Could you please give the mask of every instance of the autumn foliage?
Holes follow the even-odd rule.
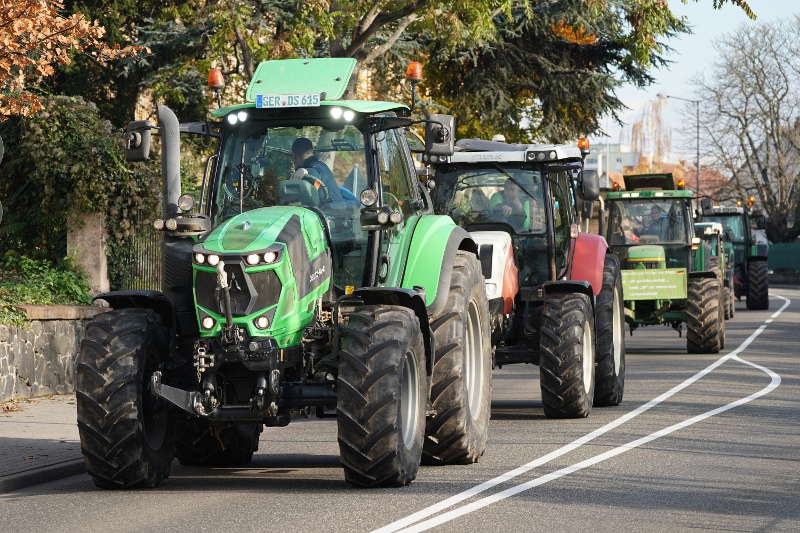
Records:
[[[56,64],[67,65],[71,63],[71,55],[76,52],[87,53],[101,63],[135,54],[140,47],[110,47],[101,40],[106,30],[96,21],[88,21],[81,13],[63,17],[59,13],[64,7],[62,1],[32,0],[0,0],[0,122],[14,116],[29,116],[42,108],[38,95],[31,91],[41,79],[54,74]]]

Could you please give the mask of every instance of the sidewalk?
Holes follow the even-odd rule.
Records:
[[[68,394],[22,401],[15,403],[0,403],[0,493],[7,492],[31,485],[57,479],[85,471],[80,448],[76,417],[75,394]]]

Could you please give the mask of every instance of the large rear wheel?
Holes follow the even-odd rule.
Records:
[[[719,278],[690,278],[688,285],[687,316],[687,352],[692,353],[718,353],[724,346],[724,305],[722,301],[722,288]]]
[[[605,260],[602,289],[596,300],[595,311],[595,320],[597,343],[594,400],[594,406],[613,406],[621,404],[624,389],[625,367],[624,301],[618,256],[608,254]]]
[[[593,403],[595,382],[594,377],[595,351],[594,318],[590,301],[586,294],[574,293],[548,295],[545,300],[542,316],[540,361],[540,383],[545,416],[552,418],[579,418],[588,416]]]
[[[487,446],[491,395],[491,347],[488,305],[480,264],[473,254],[459,250],[455,259],[448,298],[443,312],[431,319],[431,328],[435,342],[435,358],[431,391],[431,402],[434,414],[427,419],[423,458],[424,464],[467,464],[477,462]]]
[[[768,263],[764,260],[753,260],[748,263],[748,271],[747,275],[748,279],[746,301],[747,309],[754,310],[764,310],[769,308],[768,289]]]
[[[88,471],[97,486],[110,489],[121,489],[137,487],[155,487],[169,475],[174,449],[172,414],[168,406],[149,392],[150,377],[167,357],[169,348],[169,331],[162,324],[159,315],[148,309],[121,309],[100,314],[87,325],[85,338],[82,342],[76,365],[77,418],[82,450]]]
[[[350,314],[340,332],[339,367],[337,386],[338,439],[341,459],[347,481],[355,486],[367,487],[408,485],[416,476],[420,462],[423,444],[428,387],[424,344],[417,316],[408,308],[390,305],[370,305],[362,307]]]

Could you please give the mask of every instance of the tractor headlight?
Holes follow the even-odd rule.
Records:
[[[220,259],[219,255],[212,254],[207,257],[208,264],[211,266],[217,266],[220,260]]]
[[[278,253],[274,251],[269,251],[263,254],[264,263],[271,264],[277,261],[278,257]]]
[[[153,228],[158,231],[160,231],[164,229],[164,220],[162,219],[155,219],[153,223]]]
[[[204,254],[200,253],[196,253],[194,257],[197,264],[204,264],[206,260],[206,258]]]
[[[245,122],[248,118],[248,114],[246,111],[240,110],[236,115],[239,122]]]
[[[330,114],[333,119],[337,120],[341,117],[343,113],[343,109],[340,107],[332,107],[330,110]]]
[[[201,324],[203,329],[208,330],[212,330],[215,325],[215,321],[212,317],[208,316],[207,316],[202,319],[202,323]]]
[[[261,315],[263,316],[260,316],[254,321],[257,328],[262,330],[267,328],[269,325],[269,320],[266,315]]]
[[[345,109],[342,114],[342,118],[347,122],[351,122],[354,119],[355,115],[354,111],[353,111],[349,109]]]
[[[253,266],[258,264],[260,260],[260,258],[258,254],[251,254],[246,257],[246,261],[248,265]]]
[[[238,118],[236,114],[232,113],[227,116],[227,120],[230,125],[234,125],[238,122]]]

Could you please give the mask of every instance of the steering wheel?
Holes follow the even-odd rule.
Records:
[[[248,165],[239,164],[232,168],[239,175],[230,176],[223,182],[223,189],[227,198],[232,201],[238,199],[240,196],[244,199],[249,199],[254,195],[258,188],[258,182],[253,175]],[[243,183],[245,188],[239,193]]]

